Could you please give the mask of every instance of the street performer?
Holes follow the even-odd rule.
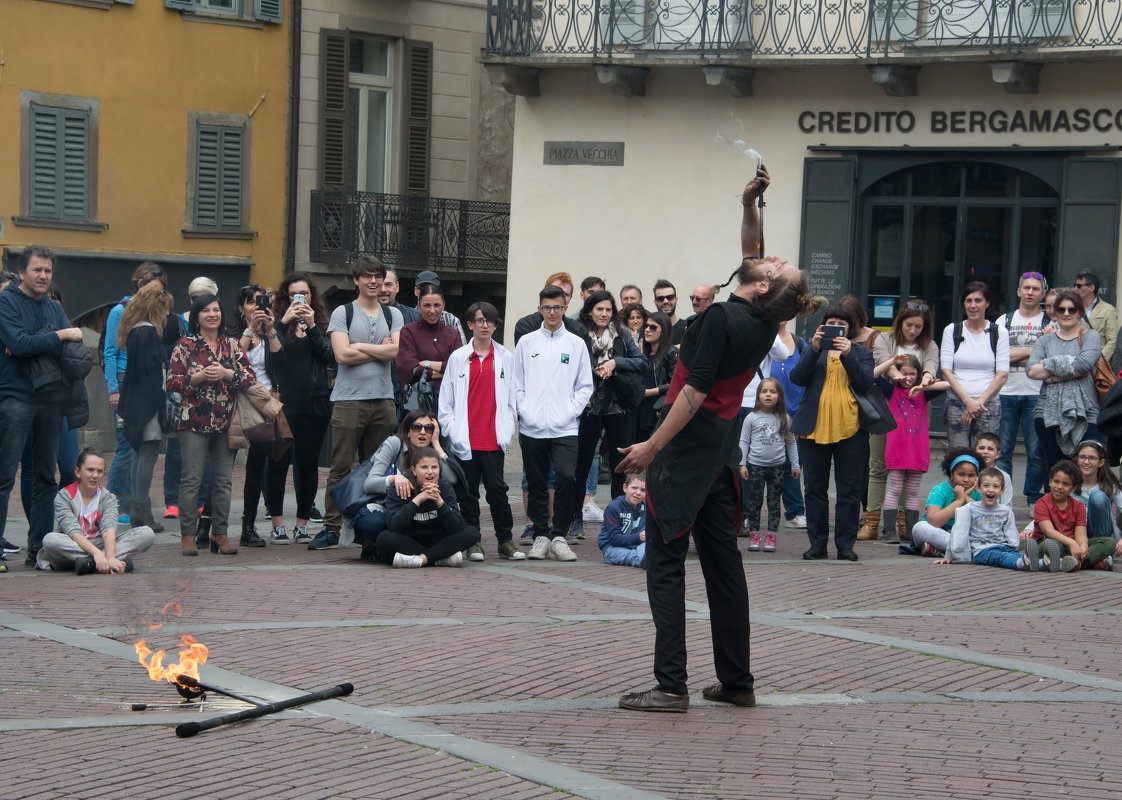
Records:
[[[736,286],[725,302],[714,303],[700,313],[685,333],[661,422],[649,440],[621,450],[626,454],[617,471],[628,474],[646,471],[648,493],[647,588],[656,634],[654,665],[656,687],[623,695],[618,705],[630,710],[678,712],[688,711],[685,611],[685,561],[692,533],[705,580],[710,616],[717,683],[704,689],[704,698],[743,706],[755,706],[754,681],[749,662],[749,601],[741,554],[736,542],[741,506],[737,466],[739,454],[738,433],[734,425],[745,388],[775,340],[780,322],[815,312],[826,300],[811,296],[806,275],[781,258],[759,258],[760,222],[756,201],[769,183],[768,173],[761,166],[743,191],[742,264],[721,288],[736,280]]]

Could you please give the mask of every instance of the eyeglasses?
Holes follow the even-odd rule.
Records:
[[[694,303],[699,303],[710,299],[709,297],[701,296],[694,296],[692,295],[688,298]]]
[[[496,326],[497,322],[483,318],[478,318],[471,321],[475,325],[483,327],[490,326]]]
[[[1078,314],[1079,310],[1073,307],[1055,307],[1054,309],[1057,314],[1064,315],[1071,315]]]
[[[924,313],[929,310],[929,306],[925,304],[913,301],[905,302],[905,308],[918,311]]]
[[[644,325],[644,330],[656,331],[661,330],[661,326],[657,324],[651,324],[649,323]]]
[[[539,310],[543,313],[558,313],[562,312],[566,307],[562,305],[543,305],[539,306]]]
[[[1074,288],[1084,288],[1089,286],[1092,284],[1084,283],[1080,283],[1076,282],[1075,284],[1074,282]]]
[[[670,294],[672,295],[655,296],[655,301],[659,303],[664,302],[674,302],[677,298],[676,294]]]
[[[1094,462],[1102,460],[1102,456],[1095,454],[1082,454],[1077,456],[1077,460],[1083,462]]]
[[[418,432],[434,433],[436,426],[432,423],[423,424],[418,422],[411,423],[411,431]]]

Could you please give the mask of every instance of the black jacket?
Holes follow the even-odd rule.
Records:
[[[826,365],[825,350],[815,350],[812,345],[804,350],[798,363],[789,375],[793,383],[806,387],[806,391],[791,423],[790,430],[795,435],[809,435],[816,427],[819,404],[826,376]],[[870,350],[863,345],[854,344],[849,355],[842,358],[842,363],[849,378],[851,389],[858,392],[866,392],[873,384],[873,359]]]

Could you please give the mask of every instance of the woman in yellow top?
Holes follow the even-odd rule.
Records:
[[[860,329],[850,310],[835,303],[826,309],[823,320],[799,362],[790,374],[790,381],[807,389],[791,424],[791,431],[797,436],[803,472],[807,525],[810,547],[803,555],[804,560],[826,559],[829,536],[828,519],[828,484],[832,462],[836,494],[834,540],[838,559],[855,561],[859,558],[853,549],[858,529],[862,488],[868,461],[868,434],[860,428],[855,392],[867,392],[873,384],[873,359],[868,347],[852,342],[849,336],[858,334]],[[839,326],[845,333],[835,337],[827,337],[827,326]]]

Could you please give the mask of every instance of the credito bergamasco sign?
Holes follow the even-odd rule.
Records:
[[[1074,108],[1070,109],[964,110],[940,109],[923,112],[893,111],[803,110],[798,117],[797,124],[802,133],[859,134],[911,133],[920,132],[935,134],[1046,133],[1122,132],[1122,108]]]

